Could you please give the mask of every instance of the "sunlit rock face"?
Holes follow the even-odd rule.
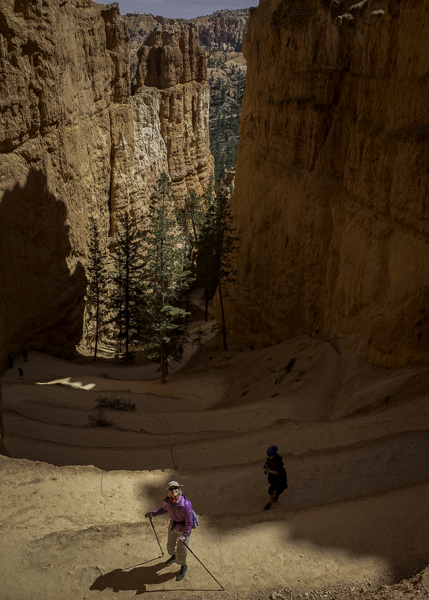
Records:
[[[84,311],[86,257],[90,214],[97,219],[103,244],[109,246],[118,229],[119,220],[126,211],[138,220],[144,215],[160,174],[165,171],[171,175],[179,197],[186,195],[190,186],[201,192],[214,167],[209,148],[208,108],[209,97],[204,53],[199,46],[194,28],[183,28],[167,40],[154,38],[154,46],[165,50],[163,89],[144,84],[131,98],[129,67],[129,35],[116,3],[104,6],[85,0],[71,0],[60,5],[54,0],[8,0],[0,4],[0,60],[1,66],[0,109],[0,356],[6,357],[10,350],[16,357],[23,345],[65,356],[71,356],[80,340],[89,343],[91,336],[86,329]],[[147,70],[149,77],[156,76],[152,64]]]
[[[428,210],[429,164],[428,124],[429,56],[426,49],[429,12],[425,0],[407,3],[390,0],[365,1],[261,0],[257,9],[251,9],[244,50],[248,62],[247,83],[243,107],[233,209],[240,238],[237,285],[227,307],[229,326],[236,336],[264,346],[304,332],[329,338],[345,338],[356,350],[363,351],[373,363],[394,367],[429,359],[429,214]]]
[[[199,41],[201,45],[208,49],[223,50],[241,52],[244,35],[247,23],[247,9],[229,9],[214,12],[213,14],[185,20],[180,19],[181,23],[196,25],[198,29]],[[122,18],[127,24],[130,34],[131,49],[140,47],[150,33],[158,26],[167,26],[175,20],[149,14],[131,13],[126,13]]]
[[[209,146],[209,86],[206,80],[207,71],[205,54],[198,42],[198,32],[195,26],[182,26],[174,24],[163,27],[157,27],[148,37],[138,52],[139,63],[136,76],[137,88],[136,96],[150,94],[153,98],[157,97],[160,105],[159,115],[160,131],[167,150],[168,171],[173,182],[176,194],[179,200],[184,198],[191,188],[201,194],[213,172],[213,160]]]
[[[247,14],[228,15],[219,13],[220,17],[215,14],[205,17],[200,17],[194,20],[198,26],[200,43],[206,47],[210,48],[241,52],[245,32],[247,24]],[[245,11],[235,11],[238,13],[245,13]]]

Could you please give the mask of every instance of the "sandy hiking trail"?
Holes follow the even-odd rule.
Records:
[[[7,449],[13,458],[0,457],[1,600],[125,598],[150,592],[152,598],[229,598],[268,598],[272,591],[326,597],[335,586],[366,586],[397,581],[403,573],[426,566],[429,547],[429,405],[427,387],[429,368],[414,368],[392,371],[372,368],[331,344],[303,336],[264,350],[235,349],[227,352],[219,350],[215,342],[209,342],[202,353],[186,346],[182,363],[177,365],[164,386],[157,381],[155,365],[120,366],[105,363],[79,364],[32,352],[28,364],[20,360],[1,377]],[[200,525],[192,534],[191,548],[226,590],[221,589],[192,555],[188,560],[189,570],[184,582],[176,582],[177,566],[167,567],[145,513],[161,505],[166,482],[178,479],[200,518]],[[263,512],[268,487],[262,469],[267,446],[277,443],[288,470],[289,487],[271,511]],[[99,396],[120,398],[136,404],[136,412],[105,410],[105,415],[115,423],[112,427],[90,427],[88,419]],[[166,518],[153,520],[163,548],[166,553]],[[17,367],[23,368],[25,381],[18,381]]]

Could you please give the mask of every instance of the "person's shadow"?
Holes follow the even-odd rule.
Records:
[[[104,591],[105,589],[110,588],[115,592],[131,590],[136,590],[136,595],[147,592],[146,584],[159,585],[177,577],[178,572],[168,572],[158,575],[158,571],[165,568],[165,561],[152,566],[135,568],[130,571],[124,571],[120,569],[116,569],[97,578],[91,586],[90,590]]]

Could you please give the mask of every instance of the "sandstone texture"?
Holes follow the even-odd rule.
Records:
[[[85,285],[85,258],[88,216],[93,213],[99,220],[102,231],[107,234],[112,228],[114,206],[122,203],[115,193],[114,169],[119,147],[131,128],[133,114],[129,103],[128,34],[125,24],[119,19],[119,5],[97,5],[88,0],[67,2],[61,5],[56,0],[31,2],[23,0],[18,2],[4,1],[0,2],[0,61],[1,67],[0,108],[0,355],[5,356],[9,350],[15,353],[22,345],[55,350],[64,355],[70,354],[82,335]],[[119,132],[125,124],[125,134]]]
[[[104,244],[108,246],[118,227],[119,219],[126,210],[138,219],[143,216],[159,175],[170,170],[180,192],[185,194],[189,186],[196,184],[199,190],[213,169],[208,140],[208,85],[203,81],[205,62],[199,61],[199,81],[194,81],[192,67],[187,72],[186,83],[173,82],[161,95],[155,88],[146,86],[132,98],[129,71],[129,35],[116,3],[104,6],[85,0],[73,0],[61,4],[56,0],[0,0],[0,354],[3,362],[9,351],[17,355],[23,345],[65,356],[72,355],[78,343],[87,337],[84,314],[86,252],[90,214],[97,219]],[[182,63],[187,61],[185,48]]]
[[[209,15],[187,20],[183,19],[177,20],[181,24],[194,24],[198,29],[199,43],[207,49],[224,50],[241,52],[243,41],[248,19],[248,9],[239,9],[233,10],[225,9]],[[128,13],[122,16],[127,25],[130,34],[131,48],[138,48],[145,40],[148,35],[158,26],[166,26],[176,21],[176,20],[150,14]]]
[[[161,135],[166,145],[168,168],[178,200],[184,199],[190,187],[201,194],[213,170],[213,159],[210,151],[209,128],[209,102],[210,94],[209,85],[206,80],[207,70],[205,53],[199,45],[197,29],[193,26],[172,24],[165,27],[157,27],[148,37],[138,52],[139,63],[136,75],[137,96],[151,94],[158,99],[160,108],[159,117]]]
[[[402,578],[425,566],[429,552],[429,408],[427,382],[429,367],[409,367],[395,371],[372,367],[343,347],[339,352],[328,342],[300,335],[275,346],[254,350],[232,348],[225,353],[215,337],[201,350],[187,342],[181,362],[173,362],[166,383],[160,387],[156,364],[124,365],[71,361],[31,351],[29,364],[20,356],[15,363],[26,371],[24,383],[10,369],[1,375],[7,447],[13,458],[0,457],[0,597],[5,600],[76,600],[87,598],[134,600],[147,592],[156,600],[189,598],[195,600],[325,599],[401,600],[427,597],[427,574],[399,585]],[[186,580],[177,583],[178,566],[167,567],[145,513],[161,505],[168,480],[179,480],[200,519],[200,526],[192,534],[191,549],[225,588],[223,595],[204,568],[190,555]],[[264,451],[272,439],[278,445],[287,467],[289,487],[270,511],[261,510],[267,499],[268,484],[263,473]],[[88,417],[96,415],[95,404],[99,397],[119,397],[135,404],[135,412],[106,409],[105,416],[115,424],[111,427],[88,427]],[[165,516],[153,520],[163,553],[166,549],[167,520]],[[203,313],[189,326],[191,340],[201,327],[210,335],[212,320],[204,324]]]
[[[195,25],[198,29],[199,44],[209,51],[232,51],[241,52],[248,18],[248,9],[229,10],[227,9],[211,15],[188,20],[179,18],[178,22],[183,25]],[[157,26],[166,27],[177,22],[176,20],[150,14],[128,13],[122,16],[127,25],[129,31],[131,52],[130,61],[130,72],[132,80],[134,80],[138,65],[137,52],[148,36]]]
[[[257,9],[251,9],[244,50],[248,63],[248,78],[243,107],[233,209],[240,238],[237,285],[234,290],[234,302],[228,302],[228,322],[233,333],[263,346],[302,332],[334,340],[344,336],[355,350],[365,352],[372,363],[392,367],[427,360],[429,347],[429,215],[427,197],[429,182],[429,56],[425,48],[429,26],[429,7],[424,0],[407,2],[365,0],[357,4],[340,0],[261,0]]]
[[[199,30],[199,35],[200,43],[208,49],[241,52],[248,19],[247,10],[238,10],[234,11],[221,11],[207,17],[200,17],[194,20]]]
[[[128,13],[122,16],[122,18],[125,22],[129,31],[130,37],[130,44],[131,48],[139,48],[149,34],[158,25],[164,26],[169,20],[161,16],[155,16],[151,14]]]

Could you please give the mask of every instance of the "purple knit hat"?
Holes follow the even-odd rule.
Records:
[[[272,456],[276,454],[278,450],[278,447],[276,445],[272,445],[267,449],[266,453],[268,456]]]

